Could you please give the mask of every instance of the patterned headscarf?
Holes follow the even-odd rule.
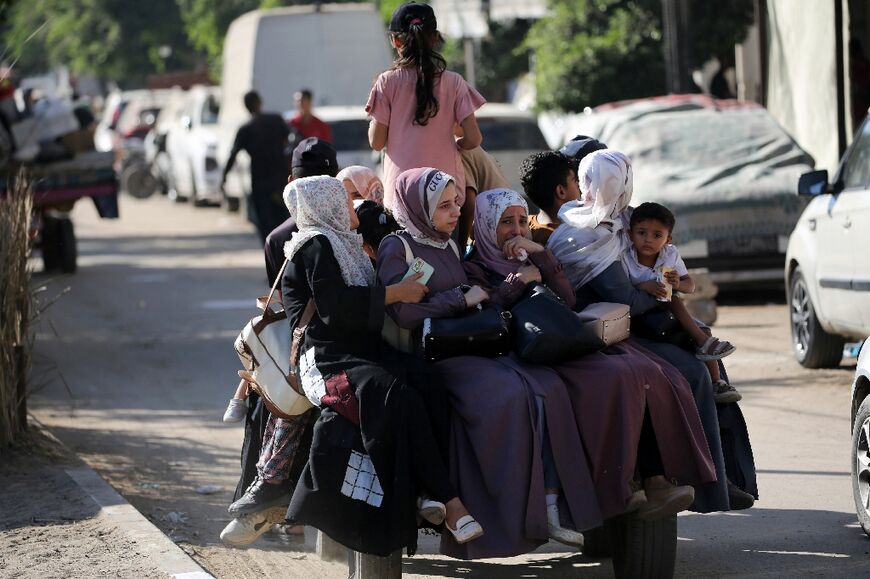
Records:
[[[563,223],[550,237],[547,245],[564,267],[564,271],[576,289],[595,278],[621,256],[629,241],[623,231],[627,226],[627,211],[633,191],[633,180],[630,160],[621,152],[607,149],[593,152],[582,159],[578,172],[583,204],[574,201],[564,204],[558,214]]]
[[[284,201],[299,230],[291,238],[284,246],[285,257],[292,260],[297,251],[309,240],[318,235],[324,235],[329,241],[345,282],[348,286],[366,286],[374,283],[374,272],[370,260],[362,248],[362,237],[350,229],[350,219],[348,207],[348,194],[339,180],[328,176],[314,176],[294,180],[284,188]]]
[[[415,241],[441,249],[448,246],[449,234],[435,230],[432,220],[442,193],[449,183],[454,181],[453,177],[437,169],[431,168],[418,168],[405,171],[398,176],[395,186],[395,195],[392,211],[397,223],[408,232]]]
[[[504,276],[517,272],[521,262],[507,258],[497,243],[497,226],[504,213],[509,207],[516,206],[522,207],[528,215],[528,206],[523,197],[513,190],[503,188],[490,190],[478,194],[476,201],[474,224],[474,235],[477,257],[487,268]]]
[[[352,182],[357,191],[363,199],[373,201],[383,206],[384,188],[382,182],[370,168],[363,166],[355,165],[347,167],[340,171],[336,177],[340,181],[348,180]]]

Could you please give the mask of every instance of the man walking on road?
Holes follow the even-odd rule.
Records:
[[[225,183],[227,175],[234,165],[237,154],[244,149],[250,157],[251,191],[248,203],[248,216],[257,228],[261,241],[265,243],[266,236],[289,216],[281,196],[287,179],[287,164],[284,152],[288,144],[289,129],[281,116],[274,113],[265,113],[261,112],[262,102],[257,91],[250,91],[244,95],[244,104],[253,117],[238,130],[232,149],[223,172],[221,186]]]
[[[310,90],[304,89],[295,93],[294,97],[298,111],[294,117],[289,121],[289,126],[296,134],[298,140],[314,137],[326,142],[333,143],[332,131],[329,125],[314,115],[312,111],[312,94]]]

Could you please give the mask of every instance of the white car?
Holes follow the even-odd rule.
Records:
[[[179,199],[191,199],[196,205],[220,204],[223,198],[220,185],[223,166],[217,161],[218,138],[219,138],[217,123],[220,106],[220,87],[195,86],[186,92],[186,97],[181,109],[166,134],[165,149],[171,165],[171,176],[172,192]]]
[[[857,132],[854,141],[843,157],[833,181],[829,184],[827,171],[812,171],[801,176],[798,187],[799,195],[812,197],[789,239],[786,257],[785,278],[791,317],[791,330],[794,355],[803,366],[813,368],[837,366],[841,360],[844,343],[848,340],[861,340],[870,334],[870,261],[864,253],[870,245],[870,123],[866,119]]]
[[[852,462],[851,475],[853,494],[857,513],[860,524],[866,534],[870,535],[870,347],[864,346],[859,355],[855,376],[852,387],[851,415],[852,419]]]

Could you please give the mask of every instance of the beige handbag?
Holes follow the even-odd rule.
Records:
[[[264,313],[253,318],[244,328],[235,341],[235,350],[247,370],[239,374],[251,383],[251,388],[260,395],[269,412],[279,418],[290,418],[300,415],[313,406],[305,395],[299,382],[298,368],[302,342],[305,330],[315,312],[314,299],[310,299],[295,328],[291,329],[281,302],[275,295],[287,264],[286,260],[269,295],[258,299],[257,304]]]
[[[597,334],[607,346],[620,342],[628,338],[630,333],[630,307],[624,304],[602,302],[591,304],[577,314],[584,323],[593,326]]]

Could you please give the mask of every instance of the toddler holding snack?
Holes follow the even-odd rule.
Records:
[[[673,295],[673,291],[689,293],[695,292],[695,284],[690,276],[676,246],[671,243],[675,219],[673,213],[665,207],[656,203],[643,203],[633,210],[630,218],[628,235],[630,242],[622,256],[623,265],[632,283],[638,288],[658,298],[673,315],[697,346],[696,357],[705,362],[711,375],[714,388],[714,398],[717,403],[731,403],[739,401],[742,397],[738,391],[721,377],[717,361],[733,353],[736,348],[728,342],[709,335],[709,329],[702,327],[691,316],[680,298]]]

